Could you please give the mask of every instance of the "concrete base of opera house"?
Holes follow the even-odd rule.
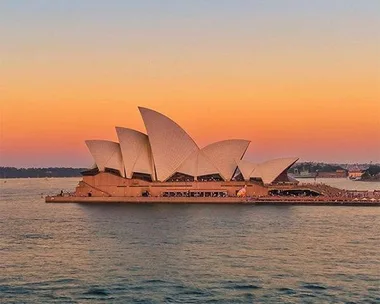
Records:
[[[129,179],[107,172],[101,172],[93,176],[84,176],[82,181],[80,181],[74,194],[75,197],[128,197],[137,198],[146,195],[152,198],[161,198],[166,195],[169,196],[174,193],[183,196],[194,193],[196,197],[192,197],[199,200],[201,192],[207,193],[207,200],[211,199],[213,195],[218,195],[213,198],[228,197],[236,198],[236,193],[246,186],[246,196],[264,196],[268,195],[268,187],[256,183],[240,181],[187,181],[165,182],[152,182],[136,179]]]
[[[106,172],[102,172],[92,176],[84,176],[82,181],[80,181],[74,193],[67,195],[47,196],[45,200],[48,203],[119,203],[142,204],[258,204],[271,205],[275,204],[288,205],[334,205],[367,206],[380,206],[380,197],[374,201],[366,200],[356,200],[352,197],[348,197],[346,191],[324,185],[311,185],[307,187],[294,184],[271,185],[267,186],[261,185],[253,182],[243,181],[230,181],[226,182],[222,181],[202,182],[193,181],[189,182],[149,182],[141,180],[132,179],[128,179]],[[269,190],[302,190],[317,192],[321,195],[315,196],[300,196],[296,197],[276,196],[269,195]],[[237,197],[236,192],[243,188],[244,186],[246,190],[245,197]],[[181,196],[171,196],[172,193],[181,194]],[[149,195],[144,196],[144,193]],[[190,196],[193,194],[197,196]]]

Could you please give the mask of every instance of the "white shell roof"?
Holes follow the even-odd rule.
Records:
[[[249,162],[250,161],[243,160],[239,160],[237,163],[240,171],[242,174],[245,180],[249,180],[249,179],[254,176],[250,176],[254,173],[253,172],[257,167],[258,169],[258,164]]]
[[[85,142],[88,148],[94,159],[99,171],[104,171],[105,167],[113,169],[119,170],[121,175],[124,177],[124,169],[121,151],[119,143],[114,142],[105,140],[86,140]]]
[[[282,172],[286,170],[294,164],[298,159],[299,158],[293,157],[291,158],[282,158],[270,160],[260,164],[259,167],[260,172],[262,180],[263,180],[264,184],[269,184],[273,182]]]
[[[178,167],[176,171],[182,173],[192,176],[197,176],[198,168],[198,159],[199,149],[189,155],[189,157]]]
[[[237,165],[237,161],[241,160],[245,153],[251,141],[246,140],[236,139],[230,139],[213,143],[205,147],[201,150],[206,157],[213,163],[218,170],[220,175],[226,180],[230,180],[236,169]]]
[[[264,184],[269,184],[273,182],[280,174],[286,170],[296,162],[298,158],[293,157],[291,158],[282,158],[270,160],[263,163],[257,164],[249,162],[250,161],[241,160],[238,162],[238,166],[245,180],[249,180],[251,178],[261,178]]]
[[[211,174],[219,174],[219,171],[211,161],[203,154],[202,150],[198,149],[198,150],[193,152],[181,165],[176,171],[196,177]]]
[[[141,132],[132,129],[120,127],[116,127],[116,131],[118,136],[125,170],[127,178],[131,178],[134,172],[149,174],[154,180],[153,167],[153,163],[149,141],[148,136]]]
[[[212,174],[220,174],[219,170],[218,169],[212,160],[208,158],[205,154],[203,150],[200,150],[198,156],[198,169],[197,176],[202,176]]]
[[[150,109],[139,107],[149,138],[158,181],[164,181],[176,172],[181,165],[192,153],[196,152],[199,148],[190,136],[177,124],[169,118],[162,114]]]

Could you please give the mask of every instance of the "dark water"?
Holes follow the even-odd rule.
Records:
[[[380,207],[331,207],[188,205],[173,206],[169,205],[63,205],[45,204],[40,193],[59,192],[61,188],[74,189],[77,179],[59,179],[25,180],[1,180],[0,223],[0,303],[293,303],[380,303]]]

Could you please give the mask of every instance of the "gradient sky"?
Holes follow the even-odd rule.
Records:
[[[0,2],[0,99],[1,105],[0,166],[90,166],[93,161],[84,143],[85,139],[117,139],[114,126],[132,127],[145,132],[137,105],[152,108],[169,116],[182,126],[201,147],[215,141],[230,138],[244,138],[252,141],[246,156],[249,160],[260,161],[276,157],[298,156],[303,160],[338,162],[380,162],[380,1],[376,0],[260,1],[67,1],[28,1],[11,0]]]

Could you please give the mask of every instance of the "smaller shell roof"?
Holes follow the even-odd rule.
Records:
[[[282,158],[270,160],[260,164],[259,168],[261,175],[262,181],[263,179],[264,184],[269,184],[273,182],[279,175],[293,165],[298,159],[299,158],[293,157],[289,158]]]
[[[203,153],[202,150],[197,149],[199,150],[193,152],[181,165],[176,171],[182,173],[196,177],[205,175],[214,174],[219,174],[219,171],[212,162],[212,161],[207,158]]]
[[[134,172],[143,173],[151,175],[153,180],[153,164],[150,145],[149,140],[147,135],[143,133],[133,129],[121,127],[116,127],[116,131],[118,136],[125,170],[127,178],[131,178]]]
[[[238,166],[245,180],[249,180],[251,178],[261,178],[264,184],[270,184],[280,175],[294,164],[299,158],[293,157],[288,158],[282,158],[270,160],[259,164],[252,163],[248,161],[242,160],[238,162]]]
[[[230,180],[235,171],[237,166],[237,162],[242,159],[251,141],[240,139],[230,139],[213,143],[205,147],[201,150],[206,157],[213,163],[218,170],[221,176],[226,180]]]
[[[254,163],[244,160],[238,160],[237,163],[239,169],[243,176],[245,180],[249,180],[254,171],[258,166],[258,164]]]
[[[105,140],[86,140],[85,142],[88,148],[94,159],[99,171],[103,171],[107,168],[118,170],[123,177],[125,177],[124,170],[123,161],[120,146],[120,144],[116,142]]]

